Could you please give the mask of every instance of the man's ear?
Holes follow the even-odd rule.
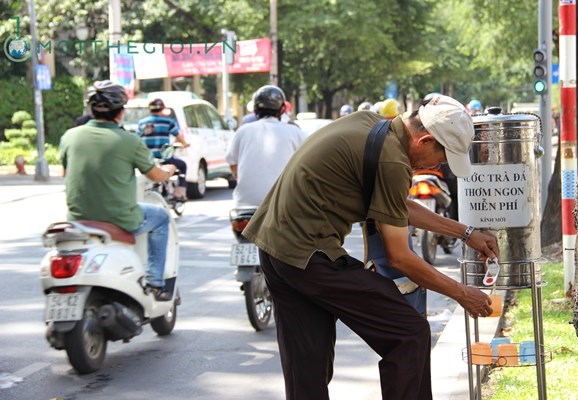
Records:
[[[418,143],[421,145],[422,144],[426,145],[430,143],[431,142],[436,142],[436,140],[431,134],[427,133],[423,135],[418,139]]]

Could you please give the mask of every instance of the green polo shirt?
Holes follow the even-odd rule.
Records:
[[[134,230],[142,223],[143,213],[136,201],[136,185],[135,168],[145,175],[154,165],[152,154],[139,137],[120,128],[116,123],[92,120],[86,124],[69,130],[62,136],[60,143],[60,154],[63,166],[66,170],[65,181],[69,220],[83,219],[110,222],[128,231]]]
[[[333,260],[347,253],[343,246],[345,237],[351,232],[352,224],[364,220],[366,216],[363,198],[362,183],[364,148],[370,130],[382,117],[370,111],[359,111],[331,123],[307,138],[296,152],[242,234],[269,254],[285,263],[304,269],[313,253],[320,250]],[[408,141],[402,119],[394,119],[382,148],[373,195],[368,216],[377,221],[400,227],[408,226],[408,213],[406,201],[411,184],[412,171],[408,156]]]

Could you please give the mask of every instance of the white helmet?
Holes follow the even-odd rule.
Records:
[[[377,112],[375,113],[380,114],[382,106],[383,106],[383,101],[379,101],[375,103],[372,108],[372,111]]]

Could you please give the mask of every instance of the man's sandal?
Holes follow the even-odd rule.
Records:
[[[161,287],[147,286],[149,293],[153,294],[153,297],[154,295],[156,301],[168,301],[172,300],[172,295],[171,293],[166,291]]]

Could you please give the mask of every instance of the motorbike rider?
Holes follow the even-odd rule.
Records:
[[[381,109],[383,105],[383,101],[379,101],[375,103],[374,103],[372,107],[372,111],[373,111],[378,114],[382,113],[381,112]]]
[[[402,108],[400,103],[396,100],[391,98],[384,101],[379,112],[381,116],[382,116],[386,119],[393,119],[401,114]]]
[[[340,108],[339,117],[342,117],[351,114],[353,111],[352,105],[346,104]]]
[[[472,99],[467,105],[466,107],[470,114],[471,115],[473,115],[483,113],[483,107],[480,101],[475,99]]]
[[[248,123],[254,122],[258,119],[257,118],[254,112],[254,94],[253,97],[247,104],[246,107],[248,114],[242,117],[240,124],[240,126],[241,126]]]
[[[164,281],[164,273],[168,235],[169,213],[162,207],[150,204],[137,203],[135,168],[155,182],[166,180],[175,173],[176,167],[171,164],[160,167],[156,166],[151,153],[139,137],[119,127],[128,98],[124,88],[120,85],[109,80],[95,82],[88,90],[88,103],[94,118],[84,125],[67,130],[61,138],[59,150],[64,170],[68,211],[68,220],[93,220],[111,223],[135,235],[148,234],[148,259],[144,287],[150,293],[159,301],[170,301],[171,293],[163,291]]]
[[[254,111],[258,121],[240,127],[235,133],[227,149],[225,160],[230,166],[237,184],[233,194],[236,206],[258,206],[266,195],[292,155],[307,136],[298,126],[281,122],[281,117],[285,110],[285,95],[279,87],[267,84],[256,91],[254,97]]]
[[[370,101],[364,101],[366,102],[362,102],[358,107],[358,111],[367,110],[371,110],[372,108],[372,103],[368,102]]]
[[[285,101],[284,106],[285,104],[285,108],[283,113],[281,116],[281,121],[287,123],[293,123],[293,108],[290,102],[289,101]]]
[[[187,183],[185,178],[187,167],[185,161],[174,157],[175,156],[164,157],[162,151],[164,147],[171,144],[170,136],[174,136],[176,141],[180,143],[185,147],[189,146],[185,139],[183,134],[179,131],[178,121],[162,114],[166,108],[164,102],[160,99],[154,99],[149,103],[148,108],[151,115],[138,121],[138,128],[137,132],[145,144],[151,151],[156,159],[161,160],[161,164],[171,164],[176,166],[179,172],[178,179],[178,185],[176,186],[174,196],[179,200],[186,201],[186,191]]]

